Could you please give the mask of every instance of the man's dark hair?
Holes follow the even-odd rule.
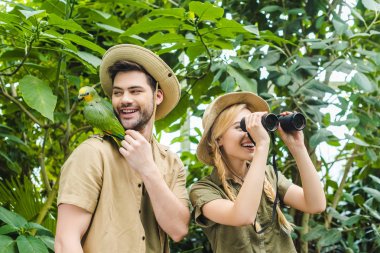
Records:
[[[118,72],[122,72],[137,71],[144,73],[146,76],[148,83],[151,87],[153,92],[155,91],[156,87],[156,80],[140,65],[136,63],[124,60],[119,60],[121,61],[117,61],[112,65],[108,68],[108,73],[111,79],[113,84],[115,78]]]

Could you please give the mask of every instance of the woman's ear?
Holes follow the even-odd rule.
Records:
[[[223,146],[222,138],[220,137],[216,139],[216,143],[218,144],[218,148],[219,147]]]

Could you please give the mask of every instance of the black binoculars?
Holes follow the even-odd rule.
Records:
[[[294,112],[296,113],[289,114],[285,116],[277,115],[276,115],[272,113],[268,113],[263,115],[261,120],[262,124],[266,130],[270,132],[275,132],[273,131],[277,130],[279,124],[280,124],[282,129],[286,132],[299,131],[303,129],[306,125],[306,121],[305,117],[302,113]],[[245,119],[246,118],[243,118],[240,123],[240,128],[245,132],[247,132],[246,128]]]

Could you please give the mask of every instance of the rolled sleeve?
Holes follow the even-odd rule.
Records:
[[[59,205],[63,203],[77,206],[84,209],[92,214],[96,207],[101,189],[102,185],[102,159],[101,155],[97,149],[88,143],[85,142],[76,148],[64,164],[61,170],[57,204]]]
[[[196,224],[204,228],[213,226],[215,223],[204,216],[202,212],[202,207],[206,204],[214,200],[221,199],[223,198],[219,191],[219,190],[204,182],[199,182],[194,184],[190,191],[190,200],[193,207],[193,216]]]

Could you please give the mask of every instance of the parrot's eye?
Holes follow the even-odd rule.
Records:
[[[88,96],[89,94],[89,92],[87,92],[83,95]]]

